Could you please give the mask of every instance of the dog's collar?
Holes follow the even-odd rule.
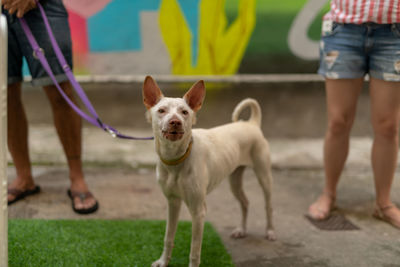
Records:
[[[160,155],[160,160],[165,164],[171,166],[177,165],[183,162],[190,154],[192,147],[193,140],[192,138],[185,153],[179,158],[171,160],[169,160],[163,159]]]

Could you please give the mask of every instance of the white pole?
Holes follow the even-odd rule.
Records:
[[[1,0],[0,1],[0,267],[8,267],[8,230],[7,195],[7,156],[6,150],[7,130],[7,50],[8,46],[7,31],[7,24],[5,16],[1,14]]]

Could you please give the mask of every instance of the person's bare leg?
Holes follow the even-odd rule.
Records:
[[[88,192],[89,190],[84,178],[82,167],[81,154],[81,123],[81,119],[77,113],[73,110],[63,98],[55,86],[51,85],[52,86],[45,86],[44,89],[50,101],[53,113],[54,123],[59,137],[66,155],[69,167],[71,186],[71,191],[80,192]],[[91,207],[95,204],[96,200],[92,197],[87,198],[83,203],[79,197],[74,197],[75,209],[86,209]],[[70,83],[65,82],[60,84],[65,93],[76,103],[75,101]]]
[[[385,216],[389,217],[393,224],[400,228],[400,210],[393,206],[390,197],[391,186],[393,181],[397,163],[397,159],[399,140],[400,104],[400,83],[394,82],[387,82],[372,78],[370,84],[371,108],[371,115],[374,132],[374,139],[371,156],[376,192],[376,205],[381,210]],[[394,208],[386,208],[392,206]]]
[[[13,159],[16,170],[17,177],[9,186],[10,189],[16,189],[22,191],[33,189],[35,186],[32,176],[28,145],[28,127],[27,120],[21,97],[21,83],[15,83],[8,86],[8,113],[7,111],[8,119],[8,148]],[[11,201],[15,199],[15,195],[11,194],[8,194],[8,201]]]
[[[336,188],[348,154],[350,133],[356,111],[357,101],[363,85],[363,78],[358,79],[341,79],[337,80],[327,79],[326,84],[327,117],[328,122],[324,145],[324,157],[325,183],[323,191],[319,198],[310,206],[308,212],[311,217],[318,220],[326,219],[329,215],[334,203],[336,196]]]

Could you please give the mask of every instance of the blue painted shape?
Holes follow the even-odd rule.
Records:
[[[140,12],[144,11],[159,10],[160,0],[114,0],[101,11],[88,19],[88,24],[89,46],[91,52],[124,51],[141,50],[140,16]]]
[[[197,66],[198,51],[199,29],[199,20],[200,0],[178,0],[178,2],[191,31],[192,35],[192,66]]]
[[[29,76],[31,75],[27,62],[25,57],[23,57],[22,72],[22,73],[24,77]]]

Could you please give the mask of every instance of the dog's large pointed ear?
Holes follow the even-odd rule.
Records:
[[[155,105],[160,101],[163,96],[163,95],[160,89],[154,79],[150,76],[146,76],[143,86],[142,92],[143,96],[143,102],[146,108],[149,109]]]
[[[205,85],[203,80],[200,80],[194,84],[188,92],[184,95],[183,99],[185,100],[192,110],[196,112],[201,108],[203,101],[205,97]]]

